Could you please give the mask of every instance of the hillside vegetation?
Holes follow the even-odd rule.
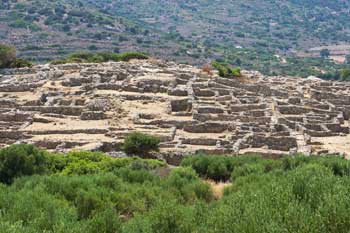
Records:
[[[211,156],[192,156],[185,159],[180,168],[168,169],[165,164],[159,161],[134,158],[111,158],[99,152],[73,152],[66,154],[52,154],[29,145],[14,145],[0,150],[0,177],[2,182],[0,192],[0,231],[8,233],[70,232],[79,233],[146,232],[150,233],[179,232],[215,232],[219,233],[232,232],[335,232],[348,232],[350,225],[349,211],[350,163],[339,158],[331,157],[318,158],[302,157],[288,157],[277,160],[267,160],[255,156],[233,157]],[[215,199],[210,186],[204,179],[231,180],[232,184],[225,189],[223,199]]]
[[[334,73],[342,67],[324,57],[314,58],[301,58],[294,55],[296,51],[303,51],[316,46],[340,44],[349,44],[350,40],[349,32],[350,24],[348,19],[350,2],[341,0],[328,1],[314,0],[295,0],[233,1],[227,0],[219,1],[202,0],[198,1],[132,0],[119,0],[115,1],[103,0],[86,1],[70,0],[51,1],[45,0],[28,0],[24,1],[6,0],[0,5],[0,39],[6,43],[14,43],[24,57],[39,61],[55,60],[78,50],[87,50],[142,51],[158,57],[201,65],[213,60],[223,61],[247,69],[258,70],[266,74],[297,75],[305,77],[309,75],[319,75],[325,72]],[[324,78],[335,79],[340,77],[336,75],[329,75]]]

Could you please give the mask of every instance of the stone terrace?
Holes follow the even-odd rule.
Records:
[[[310,155],[327,153],[350,154],[349,120],[350,116],[350,83],[328,82],[313,78],[308,79],[279,77],[265,77],[255,72],[244,72],[244,77],[233,79],[220,78],[216,74],[209,75],[194,67],[156,60],[123,63],[44,65],[28,69],[6,70],[0,76],[0,142],[2,146],[19,142],[32,143],[40,147],[56,151],[63,151],[73,149],[100,150],[107,152],[118,151],[125,136],[132,131],[139,131],[159,136],[161,140],[161,151],[167,154],[203,153],[216,154],[234,154],[257,153],[274,155],[302,153]]]

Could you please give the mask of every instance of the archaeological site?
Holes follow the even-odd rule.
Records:
[[[349,129],[350,107],[350,83],[323,81],[313,76],[305,79],[289,77],[266,77],[257,72],[242,71],[242,77],[234,78],[222,78],[215,73],[209,74],[196,67],[151,59],[126,62],[114,62],[93,64],[38,65],[32,68],[21,68],[1,71],[0,80],[0,142],[2,146],[17,143],[26,143],[54,151],[85,150],[98,150],[117,155],[121,154],[120,149],[123,140],[128,133],[136,131],[158,136],[161,140],[160,153],[170,161],[176,157],[194,153],[216,154],[236,154],[291,155],[299,153],[309,155],[334,154],[345,157],[350,155],[350,134]]]

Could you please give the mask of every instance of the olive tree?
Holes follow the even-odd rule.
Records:
[[[6,68],[10,67],[12,63],[16,60],[16,51],[15,47],[6,45],[0,44],[0,68]]]

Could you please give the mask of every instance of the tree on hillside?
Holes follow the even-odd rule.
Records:
[[[21,58],[17,58],[16,55],[16,48],[13,46],[6,45],[2,44],[0,44],[0,69],[3,68],[14,68],[27,67],[31,67],[32,65],[33,64],[29,61]]]
[[[324,58],[328,58],[330,55],[330,50],[328,49],[322,49],[320,52],[320,56]]]
[[[12,63],[16,60],[16,49],[15,47],[6,45],[0,44],[0,68],[5,68],[10,67]]]
[[[350,64],[350,55],[346,55],[345,60],[345,64]]]

